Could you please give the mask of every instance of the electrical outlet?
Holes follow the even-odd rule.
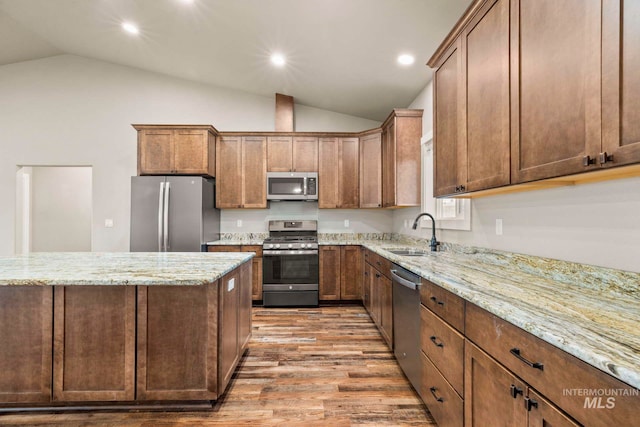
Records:
[[[344,222],[344,227],[347,228],[350,226],[350,221],[347,219],[345,219]]]
[[[503,235],[503,220],[501,219],[496,219],[496,235]]]
[[[239,218],[236,222],[238,228],[241,228],[243,225],[243,221],[240,219]]]
[[[105,219],[105,228],[113,228],[114,224],[113,219]]]

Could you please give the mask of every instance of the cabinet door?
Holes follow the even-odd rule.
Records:
[[[243,137],[242,146],[242,182],[243,204],[243,208],[267,208],[266,189],[266,138],[262,137]]]
[[[139,286],[137,294],[138,298],[137,325],[137,365],[136,380],[137,400],[209,400],[217,398],[217,362],[218,281],[201,286]]]
[[[476,427],[490,426],[495,427],[503,427],[526,426],[527,416],[523,403],[524,395],[526,391],[525,384],[481,350],[468,341],[465,344],[465,397],[464,401],[465,409],[465,426]]]
[[[339,192],[340,208],[359,208],[359,138],[340,138],[340,150],[338,162],[339,164]]]
[[[319,282],[319,300],[340,300],[340,286],[341,256],[340,246],[324,245],[320,246],[319,255]]]
[[[318,208],[337,208],[339,204],[339,169],[338,160],[340,151],[338,138],[319,138],[319,164],[318,177],[319,183]]]
[[[395,206],[396,186],[396,167],[395,136],[395,118],[383,129],[382,142],[382,191],[383,207],[390,207]]]
[[[56,286],[54,293],[53,399],[57,401],[118,401],[134,399],[136,305],[135,286]]]
[[[528,427],[578,427],[579,424],[576,423],[566,416],[557,408],[551,403],[535,392],[533,389],[529,388],[528,397],[531,402],[530,404],[531,408],[528,414],[529,420]]]
[[[360,246],[343,246],[341,249],[341,254],[340,293],[340,299],[345,300],[360,300],[362,297],[362,251]]]
[[[613,157],[603,165],[614,166],[640,162],[640,75],[638,71],[640,67],[640,26],[638,22],[640,15],[640,2],[632,0],[605,1],[603,9],[603,56],[602,61],[603,73],[602,90],[603,132],[602,137],[603,151]]]
[[[460,141],[465,133],[465,124],[462,116],[464,109],[464,82],[462,70],[461,39],[458,39],[448,52],[445,60],[435,72],[434,83],[434,101],[435,109],[434,118],[434,196],[441,196],[455,193],[462,180],[458,175],[461,154],[458,152],[461,145]]]
[[[0,286],[0,347],[0,403],[25,402],[50,402],[51,396],[52,354],[53,332],[53,286]]]
[[[219,282],[218,335],[218,395],[222,395],[230,380],[240,357],[239,328],[238,321],[239,303],[240,274],[238,268],[222,278]]]
[[[360,176],[360,208],[377,208],[382,207],[382,133],[375,133],[360,138],[360,168],[359,172]]]
[[[252,261],[252,300],[259,301],[263,299],[262,291],[263,273],[263,258],[254,257]]]
[[[178,129],[174,131],[173,141],[174,145],[174,167],[175,173],[184,174],[208,174],[208,130],[200,130]]]
[[[601,0],[539,0],[533,1],[511,0],[511,68],[512,148],[511,163],[513,184],[564,175],[590,170],[599,166],[585,162],[585,157],[596,158],[601,148]]]
[[[252,262],[246,262],[240,267],[239,282],[239,298],[238,321],[238,326],[240,353],[240,357],[247,347],[251,336],[252,324],[252,275],[253,267]]]
[[[138,162],[138,172],[140,175],[149,174],[170,174],[174,173],[174,159],[175,157],[173,139],[173,130],[167,129],[159,130],[143,130],[138,132]]]
[[[389,348],[393,349],[393,314],[392,291],[392,281],[384,275],[382,275],[377,282],[380,294],[380,330],[387,343]]]
[[[242,190],[242,141],[241,137],[221,137],[216,144],[216,207],[220,209],[231,208],[241,208],[243,199]]]
[[[364,263],[363,282],[363,304],[365,308],[370,315],[372,314],[372,280],[373,274],[371,265],[367,263]]]
[[[293,171],[298,172],[318,172],[318,138],[314,137],[293,137]]]
[[[212,246],[208,246],[208,252],[241,252],[241,246],[239,245],[210,245]]]
[[[370,270],[371,290],[371,310],[370,314],[375,324],[380,328],[381,322],[381,302],[380,279],[383,277],[379,271],[372,266]]]
[[[292,159],[293,161],[293,154],[292,137],[276,136],[274,137],[268,137],[267,142],[267,171],[272,172],[289,172],[293,170]]]
[[[462,139],[462,148],[458,162],[461,168],[461,184],[466,186],[465,191],[473,191],[510,184],[510,153],[509,46],[509,0],[493,0],[486,4],[463,34],[463,68],[466,75],[466,132]]]

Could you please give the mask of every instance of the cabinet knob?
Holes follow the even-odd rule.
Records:
[[[524,400],[524,404],[525,408],[529,413],[533,407],[537,408],[538,406],[538,402],[535,400],[528,397],[527,396]]]
[[[460,186],[456,186],[455,189],[456,194],[458,192],[460,192]]]
[[[611,155],[606,152],[603,152],[599,154],[599,158],[600,164],[605,164],[605,163],[613,161],[613,155]]]
[[[595,159],[594,159],[587,155],[583,157],[583,166],[587,167],[588,166],[592,164],[595,164]]]
[[[461,192],[465,191],[465,187],[464,185],[460,185],[460,190]]]
[[[523,389],[518,387],[513,384],[511,384],[510,389],[510,394],[515,400],[519,394],[523,394]]]

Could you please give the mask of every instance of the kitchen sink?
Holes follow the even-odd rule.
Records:
[[[414,249],[384,249],[391,253],[396,255],[403,256],[426,256],[430,254],[430,252],[422,250]]]

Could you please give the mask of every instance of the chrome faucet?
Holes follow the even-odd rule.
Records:
[[[429,245],[431,249],[431,251],[437,251],[437,247],[441,244],[436,239],[436,229],[435,220],[431,214],[427,213],[420,213],[416,218],[413,224],[412,229],[416,230],[419,222],[419,219],[423,216],[427,216],[431,219],[432,223],[432,237]]]

